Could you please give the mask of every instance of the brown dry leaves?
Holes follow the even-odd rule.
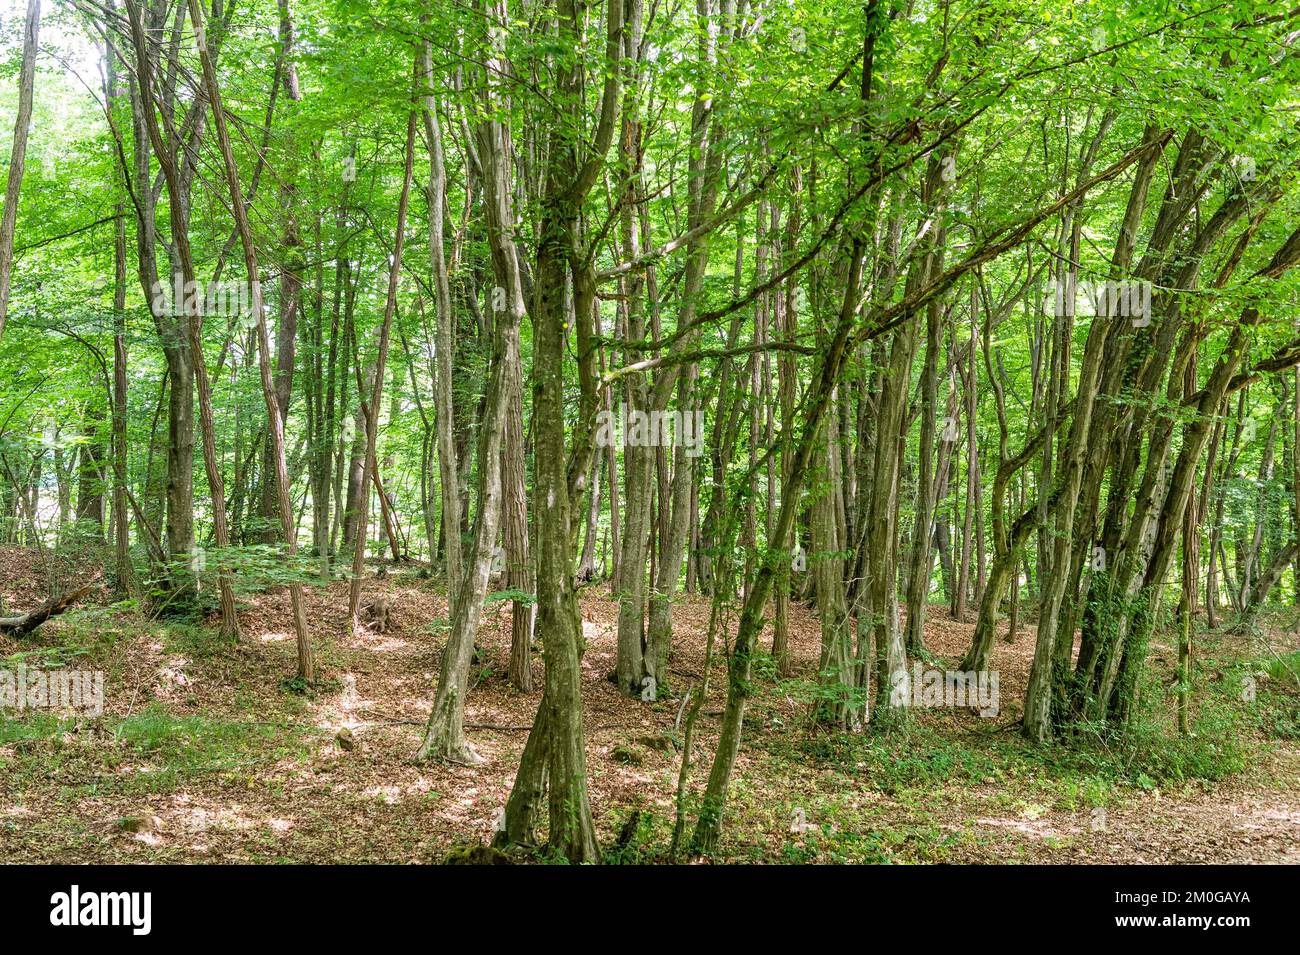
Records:
[[[439,860],[454,843],[490,840],[541,695],[519,693],[507,683],[511,604],[491,603],[485,613],[466,711],[467,734],[488,762],[480,768],[414,762],[446,633],[431,624],[447,615],[446,601],[430,584],[403,571],[365,582],[365,600],[383,591],[395,597],[389,632],[353,634],[346,616],[346,584],[307,589],[309,616],[328,684],[308,700],[282,688],[295,669],[288,593],[268,593],[244,602],[242,646],[179,647],[156,626],[122,620],[132,635],[105,652],[109,716],[122,717],[156,704],[177,717],[196,716],[262,730],[266,754],[215,771],[189,774],[149,795],[121,781],[158,768],[148,754],[127,752],[109,769],[103,754],[122,743],[91,721],[59,740],[0,744],[0,768],[35,747],[46,773],[0,773],[0,854],[10,860],[78,862],[165,861],[429,862]],[[898,804],[863,778],[846,793],[842,777],[788,760],[771,760],[766,744],[807,735],[804,703],[766,682],[754,701],[736,776],[750,803],[772,808],[757,825],[751,812],[729,830],[722,857],[777,860],[792,839],[787,809],[823,798],[871,813],[872,830],[928,828],[960,834],[945,858],[967,862],[1295,861],[1300,835],[1300,800],[1295,792],[1252,790],[1244,780],[1183,798],[1143,796],[1107,813],[1105,831],[1094,830],[1086,811],[1006,810],[1003,786],[991,784],[938,795],[925,807]],[[617,608],[604,587],[587,587],[581,601],[586,651],[582,665],[591,800],[603,842],[609,843],[635,808],[671,822],[680,752],[670,743],[683,691],[701,679],[710,606],[700,598],[686,596],[676,603],[672,698],[651,705],[621,696],[606,677],[614,669]],[[1001,672],[1002,726],[1015,721],[1032,651],[1033,628],[1025,628],[1013,646],[997,640],[994,664]],[[30,553],[0,550],[0,587],[12,607],[43,598],[44,578]],[[702,783],[710,761],[726,684],[720,639],[711,690],[700,724],[694,783]],[[797,604],[792,609],[792,650],[798,675],[814,673],[820,642],[817,620]],[[972,627],[933,607],[927,625],[928,646],[950,660],[965,650]],[[302,750],[272,748],[282,726],[299,728]],[[970,733],[979,717],[947,713],[951,733]],[[38,645],[58,640],[59,628],[51,624],[31,640]],[[1283,747],[1274,756],[1295,771],[1296,749]],[[534,680],[541,686],[541,657],[535,653]],[[0,640],[0,654],[17,649]]]

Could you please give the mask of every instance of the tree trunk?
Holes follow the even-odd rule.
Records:
[[[197,34],[204,82],[213,111],[214,125],[222,158],[237,230],[243,247],[246,273],[251,284],[251,307],[257,323],[259,366],[263,395],[267,410],[268,424],[283,537],[291,562],[297,550],[297,526],[290,498],[290,482],[286,458],[282,417],[287,401],[282,405],[272,373],[269,336],[262,301],[257,257],[236,163],[231,147],[215,69],[204,38],[200,0],[189,0],[190,12]],[[289,586],[297,640],[298,660],[298,678],[310,685],[316,681],[316,667],[306,615],[301,583],[295,580]],[[291,28],[287,24],[287,5],[283,8],[286,58],[292,57]]]
[[[18,88],[18,108],[14,123],[14,132],[7,178],[3,214],[0,218],[0,336],[3,335],[9,302],[15,228],[20,189],[25,163],[25,155],[31,120],[34,89],[35,60],[37,52],[41,11],[40,0],[28,0],[23,39],[23,49]]]
[[[147,131],[168,186],[173,242],[185,289],[198,289],[187,231],[188,225],[180,176],[158,128],[154,105],[153,75],[143,23],[134,3],[128,0],[127,7],[136,51],[137,75]],[[202,346],[199,296],[186,294],[182,318],[189,345],[188,366],[192,369],[193,383],[197,390],[204,461],[212,503],[215,544],[223,552],[229,545],[224,485],[215,443],[215,430],[210,388]],[[174,547],[173,527],[184,529],[192,542],[193,534],[192,494],[187,474],[174,485],[169,481],[169,541]],[[239,628],[232,589],[225,568],[218,567],[218,585],[220,593],[222,635],[230,639],[238,638]],[[192,422],[187,418],[172,420],[177,440],[172,452],[183,446],[185,434],[192,448]],[[173,381],[173,409],[175,413],[177,383]],[[191,391],[185,385],[184,399],[190,398]],[[255,282],[255,271],[249,279]]]
[[[358,497],[357,541],[354,547],[348,611],[355,629],[360,629],[359,607],[367,537],[369,481],[376,458],[379,414],[391,328],[397,305],[397,293],[405,235],[405,227],[413,170],[413,155],[417,113],[414,103],[408,114],[405,142],[405,155],[403,179],[397,213],[394,244],[385,304],[380,331],[372,392],[367,403],[364,396],[360,396],[365,412],[366,436],[366,450]]]

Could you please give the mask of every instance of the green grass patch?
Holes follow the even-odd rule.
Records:
[[[0,744],[17,743],[6,768],[21,785],[39,785],[42,780],[54,780],[70,797],[108,792],[140,794],[168,793],[201,778],[217,778],[247,785],[275,786],[277,779],[269,769],[284,761],[299,762],[310,757],[309,737],[317,731],[292,724],[227,720],[198,715],[176,715],[154,706],[122,719],[101,719],[87,727],[86,722],[60,718],[44,713],[25,713],[18,719],[0,717]],[[64,736],[76,729],[76,737]]]

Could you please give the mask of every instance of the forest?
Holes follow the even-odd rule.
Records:
[[[0,768],[0,856],[36,863],[1300,863],[1300,9],[1278,0],[866,0],[845,6],[797,0],[0,0]]]

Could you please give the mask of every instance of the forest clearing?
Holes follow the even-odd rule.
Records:
[[[867,0],[849,6],[770,0],[0,0],[0,858],[17,863],[153,863],[220,864],[1271,864],[1300,862],[1300,14],[1271,0]],[[50,925],[86,928],[75,883],[51,895]],[[1119,908],[1150,889],[1173,886],[1110,885]]]

